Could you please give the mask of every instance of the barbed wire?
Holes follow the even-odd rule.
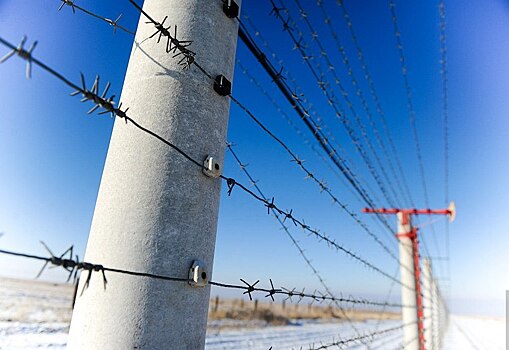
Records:
[[[403,79],[406,92],[407,102],[407,107],[412,128],[412,132],[415,145],[416,145],[417,155],[421,177],[421,182],[427,207],[429,207],[428,193],[425,179],[421,148],[416,123],[416,115],[413,103],[413,95],[408,76],[408,69],[404,52],[404,47],[401,40],[401,30],[400,32],[397,16],[395,10],[395,0],[389,0],[389,6],[391,14],[397,46]]]
[[[387,124],[383,110],[372,78],[364,59],[364,56],[353,28],[353,24],[345,7],[343,1],[337,1],[337,3],[342,9],[343,13],[343,17],[345,20],[358,54],[357,56],[361,64],[364,73],[370,87],[370,92],[374,100],[377,107],[377,111],[381,118],[385,133],[393,151],[407,194],[409,200],[412,207],[415,207],[401,164],[400,160]],[[339,36],[333,30],[330,19],[328,22],[326,17],[326,22],[333,32],[331,33],[338,43]],[[424,235],[422,240],[427,256],[430,256],[429,250]],[[323,13],[324,11],[321,0],[317,2]],[[433,227],[432,227],[435,244],[438,247],[435,236],[436,234]],[[323,16],[328,16],[325,12]],[[415,219],[419,222],[419,218]]]
[[[140,277],[144,277],[175,282],[192,282],[193,280],[188,277],[178,277],[166,275],[141,272],[117,268],[109,267],[102,264],[80,261],[78,256],[73,257],[73,246],[72,246],[59,255],[55,255],[47,246],[45,243],[41,242],[48,252],[50,256],[48,257],[37,255],[0,249],[1,254],[43,261],[45,262],[37,276],[38,278],[49,264],[56,267],[60,267],[69,273],[68,282],[74,274],[74,281],[78,272],[85,271],[88,273],[83,290],[88,288],[91,278],[92,272],[101,272],[105,289],[108,282],[106,278],[106,272],[122,274]],[[305,288],[300,291],[296,288],[284,288],[286,287],[275,288],[272,279],[269,279],[271,288],[264,288],[256,287],[260,280],[253,283],[249,283],[243,279],[239,280],[244,284],[233,284],[218,282],[210,280],[208,284],[213,286],[240,290],[252,300],[254,293],[263,294],[265,298],[270,298],[274,301],[274,296],[279,295],[286,296],[286,300],[293,301],[292,297],[300,301],[306,299],[315,302],[343,303],[363,305],[393,307],[397,308],[408,307],[414,307],[395,303],[388,303],[359,298],[347,297],[330,295],[316,290],[312,293],[305,293]]]
[[[400,159],[399,154],[395,145],[389,128],[387,122],[373,78],[365,61],[365,56],[361,47],[357,36],[354,29],[353,23],[344,3],[344,1],[336,1],[336,4],[341,8],[343,16],[342,16],[345,21],[353,43],[357,52],[357,58],[361,66],[365,79],[368,83],[370,94],[375,104],[377,112],[380,117],[380,121],[384,130],[384,132],[391,148],[399,173],[401,177],[405,192],[410,203],[413,202],[412,197]],[[323,1],[318,1],[317,3],[323,12]],[[328,23],[329,28],[333,29],[331,22]],[[337,34],[333,38],[340,38]]]
[[[104,287],[106,290],[107,281],[105,272],[111,272],[141,277],[145,277],[169,281],[182,282],[189,282],[190,278],[181,278],[155,274],[139,272],[108,267],[99,264],[80,261],[78,257],[73,258],[73,245],[57,257],[50,250],[45,243],[41,242],[51,255],[50,257],[46,257],[30,254],[16,252],[0,249],[0,253],[2,254],[39,260],[45,262],[37,276],[38,278],[40,276],[48,264],[58,267],[61,267],[69,273],[68,282],[74,273],[75,279],[78,272],[83,271],[87,271],[88,274],[82,292],[88,287],[90,282],[92,273],[95,272],[101,272],[102,274]],[[63,257],[69,253],[69,257]]]
[[[299,254],[323,287],[328,295],[334,297],[334,295],[322,276],[308,257],[299,243],[291,233],[288,226],[286,226],[284,222],[273,209],[272,212],[273,215],[291,241],[293,245],[297,250]],[[247,169],[247,164],[243,163],[235,152],[231,143],[227,144],[227,148],[234,158],[242,172],[246,175],[256,189],[260,196],[266,198],[257,182],[256,182]],[[347,321],[356,334],[359,335],[359,330],[354,324],[351,318],[346,313],[344,309],[339,302],[334,301],[334,303],[339,309],[342,315]],[[384,309],[387,306],[383,305]]]
[[[249,80],[262,94],[273,105],[275,109],[292,128],[303,141],[323,163],[342,183],[349,192],[361,203],[363,203],[362,199],[356,191],[349,186],[346,181],[328,161],[323,154],[319,152],[306,136],[302,130],[295,124],[282,107],[278,104],[273,95],[269,94],[265,88],[257,79],[254,75],[250,73],[246,66],[239,60],[237,60],[237,65],[239,66],[240,70]],[[346,152],[336,141],[334,147],[342,152],[341,157],[348,163],[350,163],[349,167],[352,168],[352,162],[347,157]],[[381,224],[378,220],[374,221],[381,226],[382,230],[386,230],[387,228]],[[309,106],[305,107],[313,114],[317,113]],[[354,175],[354,171],[350,173],[361,180],[361,175]],[[270,54],[278,60],[277,55],[275,52]],[[335,141],[332,134],[327,136],[332,140]],[[306,100],[304,96],[302,100],[304,104],[306,104]],[[270,47],[266,41],[263,46]],[[287,75],[288,79],[292,81],[291,75]],[[390,239],[389,242],[394,243],[394,239]],[[261,34],[258,35],[264,40]],[[300,89],[297,85],[296,90]],[[269,51],[274,52],[270,48]],[[260,33],[256,30],[255,28],[256,33]]]
[[[304,161],[297,156],[289,147],[289,146],[273,133],[249,110],[237,100],[233,97],[231,97],[232,101],[236,103],[260,128],[280,145],[290,156],[295,164],[301,168],[301,170],[305,172],[307,178],[313,180],[320,188],[320,192],[324,192],[328,194],[332,200],[333,203],[338,205],[342,209],[378,244],[391,258],[399,264],[399,259],[369,228],[366,224],[359,219],[357,215],[348,209],[347,205],[340,201],[327,184],[323,180],[319,180],[317,176],[312,172],[310,171],[308,167],[304,165]]]
[[[166,39],[166,45],[165,49],[167,53],[172,53],[174,58],[178,58],[178,65],[182,67],[185,70],[189,69],[192,65],[196,66],[200,72],[204,74],[208,79],[214,80],[213,76],[198,63],[195,58],[196,53],[188,48],[192,44],[192,40],[181,40],[177,38],[177,26],[173,25],[173,35],[171,25],[165,27],[165,23],[168,17],[167,15],[161,22],[157,21],[145,11],[133,0],[127,0],[149,21],[145,24],[152,24],[156,30],[148,39],[150,39],[158,35],[157,42],[159,43],[163,37]],[[118,21],[121,17],[121,15],[114,21],[75,4],[75,0],[59,0],[62,2],[59,8],[60,11],[64,5],[70,6],[73,10],[74,13],[76,9],[88,15],[96,18],[113,26],[115,31],[118,28],[129,34],[134,36],[136,33],[123,27],[118,24]]]
[[[401,64],[401,71],[405,87],[407,102],[407,107],[411,125],[413,138],[416,148],[419,169],[426,207],[429,208],[429,199],[426,182],[422,155],[418,133],[416,122],[416,115],[413,103],[413,96],[408,76],[408,69],[404,52],[404,47],[401,40],[401,34],[395,9],[396,5],[394,0],[389,0],[389,7],[393,24],[400,64]],[[440,251],[434,226],[431,226],[432,232],[432,239],[439,255],[440,255]],[[430,255],[428,247],[424,238],[423,239],[424,249],[429,257]]]
[[[315,229],[310,228],[306,223],[297,219],[292,215],[292,210],[288,211],[284,211],[276,207],[272,198],[272,201],[260,200],[265,203],[268,209],[275,208],[279,215],[283,215],[297,226],[301,226],[305,230],[326,242],[328,245],[333,247],[342,251],[354,259],[375,270],[379,273],[392,280],[396,280],[400,284],[408,288],[412,289],[412,288],[395,279],[395,278],[388,274],[351,251],[338,244],[332,239]],[[252,119],[256,121],[258,120],[250,110],[248,109],[234,97],[230,95],[230,99],[249,115]],[[294,160],[301,168],[306,169],[302,164],[302,160],[295,158]],[[323,191],[327,192],[328,188],[320,181],[318,182]],[[316,179],[313,174],[306,170],[305,170],[310,178]],[[258,124],[264,128],[263,124]]]
[[[278,71],[267,58],[267,55],[259,48],[241,20],[237,18],[239,22],[239,36],[248,48],[258,60],[296,112],[304,123],[308,127],[327,155],[341,172],[345,178],[352,186],[368,206],[373,207],[374,203],[370,196],[356,179],[355,176],[351,176],[351,170],[349,170],[343,159],[339,157],[337,152],[323,136],[320,130],[313,123],[313,119],[309,118],[310,114],[302,105],[301,96],[292,93],[282,73],[282,69]],[[391,227],[382,215],[378,215],[377,217],[387,229],[390,233],[392,231]]]
[[[356,174],[353,164],[355,163],[350,159],[345,151],[321,116],[317,113],[312,104],[308,100],[302,89],[298,83],[296,78],[292,75],[290,70],[285,69],[285,64],[283,60],[272,48],[262,33],[248,15],[243,15],[242,19],[254,31],[254,36],[260,39],[262,45],[281,68],[281,79],[285,81],[289,81],[293,87],[291,90],[295,92],[293,95],[298,97],[304,108],[310,114],[309,119],[316,118],[316,128],[321,131],[327,136],[329,144],[336,150],[340,151],[342,160],[348,165],[348,169],[351,176],[358,179],[358,181],[366,186],[368,185],[359,173]],[[257,88],[261,90],[264,95],[270,100],[273,105],[274,100],[273,96],[268,96],[261,85],[254,77],[253,75],[249,74],[249,78]],[[325,161],[326,166],[333,171],[338,178],[343,182],[346,180],[337,175],[335,170],[330,166],[329,162]],[[316,150],[315,146],[311,146],[317,155],[323,160],[324,156]],[[354,191],[348,186],[347,187],[355,197],[360,195]],[[284,112],[276,103],[275,107],[280,113]],[[290,121],[289,123],[295,130],[294,123]],[[378,201],[373,192],[370,194]],[[296,130],[297,134],[300,131]]]
[[[412,128],[412,133],[416,149],[419,169],[426,207],[429,208],[430,206],[423,161],[416,121],[416,113],[414,108],[412,91],[408,76],[408,68],[406,61],[403,43],[402,45],[401,34],[395,9],[396,5],[394,0],[389,0],[389,6],[391,14],[397,46],[401,68],[407,99],[407,107],[410,119],[410,123]],[[431,225],[433,241],[439,255],[440,255],[440,249],[437,240],[434,226]],[[427,247],[425,243],[425,249],[427,250],[427,254],[430,255]]]
[[[60,7],[59,5],[58,11],[61,11],[64,6],[69,6],[75,14],[76,10],[80,11],[88,15],[96,18],[112,26],[115,34],[117,29],[117,28],[125,32],[134,36],[135,32],[132,31],[123,26],[118,23],[122,17],[122,13],[114,20],[108,18],[97,14],[76,4],[76,0],[60,0],[61,2]]]
[[[441,65],[442,89],[442,111],[444,127],[444,180],[445,204],[448,205],[450,200],[449,197],[449,119],[448,104],[449,106],[448,97],[449,96],[448,89],[447,51],[446,30],[446,16],[444,0],[440,0],[439,6],[440,24],[440,51],[441,57],[440,61]],[[449,226],[449,223],[447,220],[445,227],[445,245],[446,257],[450,258]],[[448,260],[446,264],[447,275],[450,276],[450,261]]]
[[[319,0],[316,4],[320,10],[324,21],[333,39],[337,49],[345,66],[353,87],[356,89],[356,95],[358,96],[362,106],[368,117],[378,144],[385,156],[394,179],[404,201],[408,201],[404,186],[403,186],[393,163],[393,159],[399,162],[399,156],[393,154],[393,157],[391,157],[381,134],[374,119],[368,103],[359,84],[358,80],[346,53],[343,43],[341,42],[341,38],[333,27],[331,18],[324,7],[323,1]],[[357,55],[360,61],[366,79],[370,78],[369,73],[363,59],[358,42],[354,41],[357,51]],[[352,25],[348,25],[350,31],[353,31]],[[392,138],[389,132],[388,137],[392,143]],[[385,121],[382,113],[381,118],[385,123]],[[343,6],[344,8],[343,1],[338,1]],[[369,90],[372,90],[371,85]]]
[[[359,129],[362,138],[374,157],[376,162],[389,189],[393,203],[396,203],[400,201],[399,197],[385,168],[379,155],[370,139],[366,128],[350,97],[337,72],[336,68],[320,38],[319,32],[312,24],[309,18],[308,12],[304,9],[299,0],[294,0],[298,8],[301,19],[305,24],[309,30],[311,41],[315,43],[320,52],[319,57],[325,60],[327,69],[332,76],[335,86],[339,87],[341,94]],[[357,96],[361,99],[364,109],[377,140],[381,141],[379,137],[377,129],[370,111],[360,89],[359,88],[352,69],[349,65],[348,59],[343,51],[341,51],[343,62],[352,83],[357,90]],[[299,32],[299,36],[302,32],[299,28],[296,22],[295,27]],[[285,2],[281,0],[282,5],[286,7]],[[304,38],[303,33],[301,38]],[[381,145],[383,149],[383,143]]]
[[[381,311],[376,323],[375,327],[375,331],[378,330],[379,326],[380,326],[381,322],[385,315],[386,308],[384,306]],[[390,300],[395,283],[392,281],[391,281],[387,295],[385,299],[386,303],[387,302]],[[399,271],[398,272],[399,267],[397,267],[395,272],[394,275],[396,277]]]
[[[389,328],[375,332],[366,334],[349,339],[343,340],[340,337],[339,340],[334,340],[330,343],[324,344],[320,344],[319,346],[311,345],[307,350],[316,350],[327,349],[335,347],[340,348],[342,346],[361,341],[366,340],[372,341],[376,340],[376,336],[384,335],[396,331],[401,330],[416,323],[414,322],[398,326]]]
[[[138,128],[163,142],[172,148],[199,167],[204,168],[202,164],[188,156],[185,152],[170,143],[155,133],[145,128],[126,115],[127,109],[124,111],[120,110],[121,105],[117,108],[114,107],[113,96],[107,99],[105,97],[110,85],[108,83],[102,95],[98,96],[98,91],[99,77],[97,76],[91,89],[87,89],[83,75],[81,76],[82,86],[81,88],[66,79],[55,71],[44,65],[42,62],[36,61],[37,64],[63,81],[76,90],[72,95],[81,93],[83,96],[82,102],[91,101],[96,105],[87,113],[92,113],[98,108],[104,109],[99,114],[110,113],[112,117],[117,116],[124,119],[126,123],[129,121]],[[274,200],[271,202],[258,197],[251,191],[244,186],[238,183],[233,179],[221,176],[230,189],[230,193],[234,186],[237,185],[252,196],[262,202],[269,209],[276,209],[279,215],[283,215],[287,218],[292,220],[294,224],[298,224],[305,230],[316,236],[319,240],[323,240],[330,246],[342,251],[359,262],[390,279],[395,279],[389,275],[356,254],[341,246],[317,230],[311,228],[302,221],[296,220],[292,215],[292,211],[286,212],[280,209],[274,205]],[[31,53],[35,46],[35,42],[27,52],[23,47],[26,40],[25,37],[17,48],[2,39],[2,43],[13,50],[2,59],[3,62],[16,53],[21,57],[27,61],[27,72],[31,72],[31,64],[33,60]],[[177,44],[173,44],[173,39],[162,25],[157,24],[148,14],[141,10],[144,15],[155,25],[158,30],[152,36],[160,31],[160,37],[163,35],[168,37],[168,45],[174,45],[172,50],[183,50],[183,48],[178,46],[179,41],[177,39]],[[200,66],[200,70],[208,76],[211,76],[203,70]],[[238,103],[240,102],[231,97],[234,102]],[[132,0],[128,0],[131,2],[140,9]],[[31,77],[28,73],[26,77]],[[247,110],[243,105],[243,110]]]
[[[382,340],[381,342],[377,343],[372,346],[369,347],[369,350],[375,350],[382,349],[386,350],[387,349],[387,345],[390,345],[396,342],[398,342],[398,344],[400,344],[401,336],[402,338],[401,334],[399,334],[395,337],[391,335],[390,335]]]
[[[97,76],[91,89],[87,88],[83,74],[81,74],[81,87],[73,83],[37,59],[24,49],[22,45],[17,47],[0,37],[0,43],[12,50],[9,57],[13,55],[12,52],[16,53],[29,64],[34,63],[59,79],[69,86],[76,90],[71,95],[82,94],[82,102],[91,101],[95,106],[87,113],[91,113],[97,109],[102,108],[100,114],[110,113],[111,117],[118,117],[131,124],[140,130],[150,135],[173,149],[189,161],[197,166],[201,169],[207,169],[204,165],[190,156],[183,150],[165,139],[156,133],[146,128],[127,115],[128,108],[124,110],[121,109],[122,103],[117,107],[115,107],[114,96],[107,98],[105,97],[110,85],[108,83],[102,95],[98,96],[99,82],[99,76]],[[293,213],[293,210],[286,211],[281,209],[276,205],[273,196],[270,201],[261,197],[242,184],[232,178],[227,177],[223,175],[219,175],[220,179],[226,182],[230,195],[235,186],[241,189],[255,199],[263,204],[268,209],[268,215],[273,208],[277,213],[296,226],[300,226],[305,231],[312,235],[321,242],[325,242],[329,247],[342,252],[368,268],[394,281],[392,276],[385,272],[375,265],[351,250],[345,247],[317,229],[313,229],[302,220],[297,219]],[[247,113],[252,114],[249,110],[234,97],[230,94],[229,98]],[[407,288],[413,289],[400,281],[396,281],[401,285]]]
[[[273,1],[271,0],[273,6],[272,13],[282,24],[283,31],[287,33],[295,46],[294,47],[300,54],[304,62],[311,72],[316,81],[318,86],[323,93],[329,104],[340,121],[345,128],[355,147],[361,156],[368,169],[381,191],[385,199],[392,205],[393,203],[384,186],[369,157],[357,136],[355,130],[351,127],[349,119],[342,112],[339,102],[332,91],[328,89],[329,83],[319,64],[313,59],[313,56],[306,52],[307,45],[304,41],[302,32],[298,31],[297,37],[293,32],[296,28],[298,30],[297,24],[292,19],[286,6],[283,3],[282,7],[277,7]],[[286,16],[286,18],[283,17],[283,12]]]
[[[316,119],[316,128],[322,131],[327,138],[330,145],[341,153],[341,157],[346,165],[350,175],[361,183],[363,182],[361,175],[356,172],[353,166],[354,162],[350,159],[335,137],[328,126],[309,102],[306,96],[297,82],[296,78],[292,75],[290,71],[284,68],[285,66],[283,59],[274,51],[262,33],[248,15],[243,15],[242,19],[253,31],[255,37],[259,38],[263,47],[268,51],[270,55],[277,63],[280,67],[281,77],[282,81],[289,81],[293,86],[292,91],[295,91],[293,95],[298,97],[305,109],[309,114],[311,120]],[[309,145],[314,152],[335,175],[341,181],[345,184],[345,179],[338,174],[336,169],[332,168],[329,162],[325,160],[324,155],[317,151],[315,147],[311,145],[309,141],[302,132],[296,126],[280,106],[275,101],[274,97],[268,93],[252,74],[248,73],[244,65],[242,65],[241,70],[258,89],[269,99],[276,109],[303,139],[305,143]],[[348,185],[346,186],[353,195],[359,197],[359,194],[353,190]]]
[[[188,155],[181,149],[165,140],[155,133],[138,124],[126,114],[128,109],[121,110],[121,104],[115,108],[114,96],[106,97],[111,84],[107,83],[103,93],[99,95],[99,77],[96,77],[92,87],[88,89],[83,75],[81,75],[81,87],[72,83],[58,73],[31,56],[37,41],[28,50],[24,50],[25,38],[17,48],[0,38],[0,42],[13,50],[0,60],[0,64],[15,54],[27,61],[27,77],[31,76],[32,62],[54,75],[76,90],[73,95],[81,94],[83,97],[82,102],[91,101],[95,105],[87,113],[91,113],[100,108],[100,114],[110,114],[121,118],[168,145],[199,167],[204,168],[202,164]],[[70,273],[69,277],[79,271],[87,271],[88,275],[84,288],[88,286],[93,271],[102,273],[104,288],[108,282],[104,271],[145,277],[162,279],[170,281],[189,282],[189,279],[158,275],[105,267],[99,264],[94,264],[72,259],[72,247],[60,256],[55,256],[51,252],[51,258],[46,258],[28,254],[8,252],[0,249],[1,253],[36,259],[45,261],[42,272],[48,263],[62,267]],[[291,301],[292,297],[312,299],[314,301],[349,302],[356,304],[366,304],[387,307],[405,307],[402,305],[368,301],[361,299],[338,298],[328,294],[298,292],[295,288],[291,290],[286,288],[276,289],[270,279],[271,289],[255,287],[259,281],[251,284],[241,279],[244,285],[225,284],[218,282],[210,281],[210,285],[227,288],[242,289],[252,300],[252,293],[259,292],[267,293],[264,297],[272,297],[276,295],[286,295]],[[155,21],[139,7],[140,12],[156,27],[156,31],[151,37],[159,34],[158,43],[162,37],[166,37],[166,51],[180,58],[178,64],[187,69],[194,64],[206,75],[211,79],[213,78],[194,61],[195,53],[187,48],[193,41],[177,40],[177,29],[176,25],[173,36],[169,31],[170,27],[164,27],[164,23],[167,17],[160,23]],[[221,175],[221,179],[227,182],[230,195],[234,186],[236,185],[263,203],[269,211],[273,211],[276,217],[282,216],[311,233],[335,248],[341,250],[360,262],[380,273],[384,272],[347,249],[338,247],[337,243],[298,220],[292,215],[292,211],[283,211],[274,204],[274,198],[270,201],[266,198],[257,195],[235,180]],[[341,345],[348,341],[359,341],[375,334],[367,335],[319,347],[318,349]],[[240,102],[230,95],[231,100],[246,112],[250,112]],[[119,18],[113,23],[106,21],[116,29]],[[392,277],[392,280],[404,286],[401,282]],[[69,0],[63,0],[61,7],[66,4]],[[63,257],[69,252],[70,259]],[[389,330],[383,330],[379,334],[383,334]],[[323,185],[319,184],[324,191]],[[387,273],[386,277],[391,277]],[[128,0],[134,4],[132,0]]]

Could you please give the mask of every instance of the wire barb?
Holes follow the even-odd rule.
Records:
[[[111,85],[110,82],[107,83],[101,95],[98,94],[100,77],[101,76],[97,75],[91,88],[92,89],[87,88],[84,75],[80,73],[82,87],[72,93],[69,95],[74,96],[80,94],[84,97],[81,100],[82,104],[83,102],[92,101],[95,105],[86,114],[91,114],[97,110],[100,108],[104,109],[97,114],[101,115],[110,113],[112,118],[116,116],[120,110],[115,107],[115,100],[114,102],[115,95],[111,95],[108,99],[106,96]]]
[[[13,49],[0,59],[0,64],[3,63],[16,54],[27,62],[26,65],[26,78],[29,79],[31,78],[32,64],[32,53],[36,46],[38,42],[35,40],[27,51],[24,47],[27,40],[27,36],[23,36],[20,43],[17,47]]]

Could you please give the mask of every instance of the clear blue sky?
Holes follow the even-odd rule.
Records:
[[[505,291],[509,286],[509,277],[505,272],[509,259],[505,250],[509,243],[505,204],[509,201],[507,154],[509,147],[508,126],[509,66],[509,3],[501,0],[478,1],[446,1],[447,17],[450,124],[450,195],[458,205],[458,219],[451,226],[451,302],[453,310],[502,314]],[[14,58],[0,66],[0,232],[6,232],[0,240],[1,248],[44,254],[38,240],[43,240],[58,253],[72,244],[83,257],[113,122],[107,116],[85,115],[90,107],[69,96],[69,88],[36,67],[31,81],[24,78],[24,61]],[[23,34],[39,42],[34,55],[72,80],[78,81],[80,71],[91,81],[95,73],[112,82],[112,90],[120,94],[133,38],[81,13],[74,15],[69,7],[57,12],[59,1],[4,0],[0,2],[0,36],[16,44]],[[266,194],[310,224],[319,228],[390,273],[394,273],[396,265],[355,223],[336,207],[290,162],[288,156],[238,109],[232,105],[228,139],[237,144],[236,150]],[[217,240],[214,279],[235,282],[240,277],[267,282],[269,277],[281,284],[315,289],[318,284],[274,219],[268,216],[264,208],[239,191],[227,198],[223,189]],[[443,143],[439,41],[438,2],[400,1],[397,8],[413,93],[431,205],[444,208]],[[405,94],[387,0],[344,1],[350,13],[370,70],[373,76],[417,206],[425,206],[406,106]],[[342,146],[346,149],[364,183],[380,196],[366,168],[305,66],[276,19],[269,16],[270,2],[244,0],[243,14],[248,14],[283,60]],[[317,267],[335,291],[383,298],[389,287],[389,281],[357,263],[302,234],[301,230],[292,229]],[[292,147],[353,211],[359,212],[362,207],[346,187],[309,149],[237,67],[233,93]],[[78,4],[113,19],[123,12],[122,25],[135,30],[139,15],[127,1],[102,1],[80,0]],[[314,2],[303,1],[359,112],[361,107]],[[305,128],[241,42],[236,55],[275,98],[299,127]],[[365,95],[370,97],[338,6],[331,0],[326,5],[338,32],[344,39],[346,50]],[[0,275],[31,278],[39,271],[33,262],[0,256]],[[227,156],[224,173],[247,183],[231,156]],[[435,225],[440,251],[444,254],[444,225],[442,221]],[[428,227],[424,232],[431,256],[438,256]],[[386,242],[386,234],[370,217],[362,217]],[[63,281],[64,275],[50,270],[45,278]],[[295,18],[297,14],[294,0],[285,0]],[[436,262],[436,274],[445,275],[444,265]],[[8,51],[0,47],[0,55]]]

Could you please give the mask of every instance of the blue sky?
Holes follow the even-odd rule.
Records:
[[[508,227],[504,205],[508,200],[506,153],[509,145],[507,113],[509,44],[509,5],[506,1],[490,0],[481,4],[473,1],[446,1],[449,87],[450,143],[450,196],[458,205],[458,218],[450,227],[451,251],[451,281],[448,295],[454,310],[502,314],[505,290],[509,288],[509,279],[504,271],[509,259],[505,251]],[[6,232],[0,240],[1,248],[44,254],[38,240],[43,240],[58,253],[73,243],[81,257],[85,247],[113,123],[107,116],[85,115],[90,107],[69,96],[67,86],[35,67],[32,80],[24,79],[24,61],[14,58],[0,66],[0,232]],[[81,71],[91,81],[96,74],[112,82],[112,90],[120,94],[133,38],[81,13],[73,14],[69,7],[57,12],[59,1],[4,0],[0,2],[0,36],[16,44],[23,34],[39,42],[34,55],[77,83]],[[331,204],[290,160],[288,156],[241,111],[232,104],[228,138],[237,145],[235,150],[268,196],[274,196],[284,209],[293,209],[296,215],[392,274],[397,266],[347,215]],[[223,189],[217,238],[214,279],[235,282],[239,277],[268,282],[269,277],[283,285],[318,288],[318,284],[274,219],[268,216],[264,208],[238,190],[228,197]],[[443,135],[439,41],[438,2],[398,1],[396,7],[408,65],[431,205],[444,208]],[[406,105],[405,93],[387,1],[345,1],[375,83],[416,204],[421,207],[425,205]],[[242,14],[250,17],[280,57],[348,155],[361,179],[380,198],[376,185],[341,125],[276,19],[269,16],[270,2],[245,0]],[[324,165],[242,72],[236,67],[233,93],[294,150],[318,176],[324,178],[337,196],[359,215],[362,207],[343,182]],[[391,282],[293,228],[293,232],[334,291],[383,298]],[[359,113],[362,109],[315,3],[303,2]],[[243,44],[239,41],[237,57],[277,101],[300,129],[306,129]],[[122,25],[135,30],[139,14],[126,1],[97,2],[82,0],[78,4],[113,19],[123,12]],[[345,24],[335,3],[331,0],[326,5],[365,95],[374,109]],[[0,256],[0,275],[30,278],[39,270],[32,262]],[[431,256],[444,255],[444,225],[443,220],[434,225],[440,253],[435,248],[429,227],[423,230]],[[227,155],[224,174],[248,183],[231,156]],[[363,216],[363,220],[394,250],[395,244],[372,218]],[[56,271],[48,271],[44,278],[63,281],[64,276]],[[294,0],[285,0],[294,18],[298,17]],[[437,275],[446,275],[444,265],[437,261],[435,267]]]

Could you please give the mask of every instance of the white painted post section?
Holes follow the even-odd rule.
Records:
[[[424,333],[424,337],[426,346],[426,350],[437,350],[433,345],[433,304],[432,275],[431,264],[430,260],[425,258],[423,261],[423,275],[422,281],[423,287],[422,291],[423,293]]]
[[[438,297],[438,293],[436,281],[434,279],[431,281],[432,289],[432,302],[433,324],[433,332],[432,339],[433,349],[440,349],[440,344],[439,340],[440,336],[440,321]]]
[[[401,303],[406,306],[402,308],[402,322],[406,325],[403,330],[404,336],[403,338],[404,350],[419,350],[417,302],[415,288],[415,279],[414,270],[413,246],[411,238],[404,235],[410,234],[412,230],[410,215],[399,212],[397,213],[398,223],[398,231],[397,231],[399,243],[400,268],[401,282],[403,284],[401,294]]]
[[[104,169],[85,257],[85,261],[121,269],[186,278],[193,260],[198,259],[207,263],[209,278],[212,272],[221,181],[205,176],[201,169],[161,142],[121,120],[116,120]],[[173,282],[106,272],[108,283],[104,290],[101,272],[94,272],[88,288],[80,296],[86,277],[81,279],[68,342],[70,349],[204,349],[210,287],[193,287],[185,282]],[[129,107],[128,115],[141,124],[179,147],[200,162],[210,155],[217,159],[222,168],[229,112],[229,98],[218,95],[213,88],[213,83],[193,66],[187,71],[182,70],[173,54],[165,52],[166,42],[164,37],[157,43],[157,37],[146,39],[157,30],[141,15],[122,92],[123,107]],[[196,53],[196,61],[213,76],[221,74],[232,82],[237,38],[237,23],[222,12],[223,1],[183,0],[145,0],[143,9],[156,20],[161,22],[166,15],[165,27],[177,25],[177,39],[194,41],[189,48]]]

